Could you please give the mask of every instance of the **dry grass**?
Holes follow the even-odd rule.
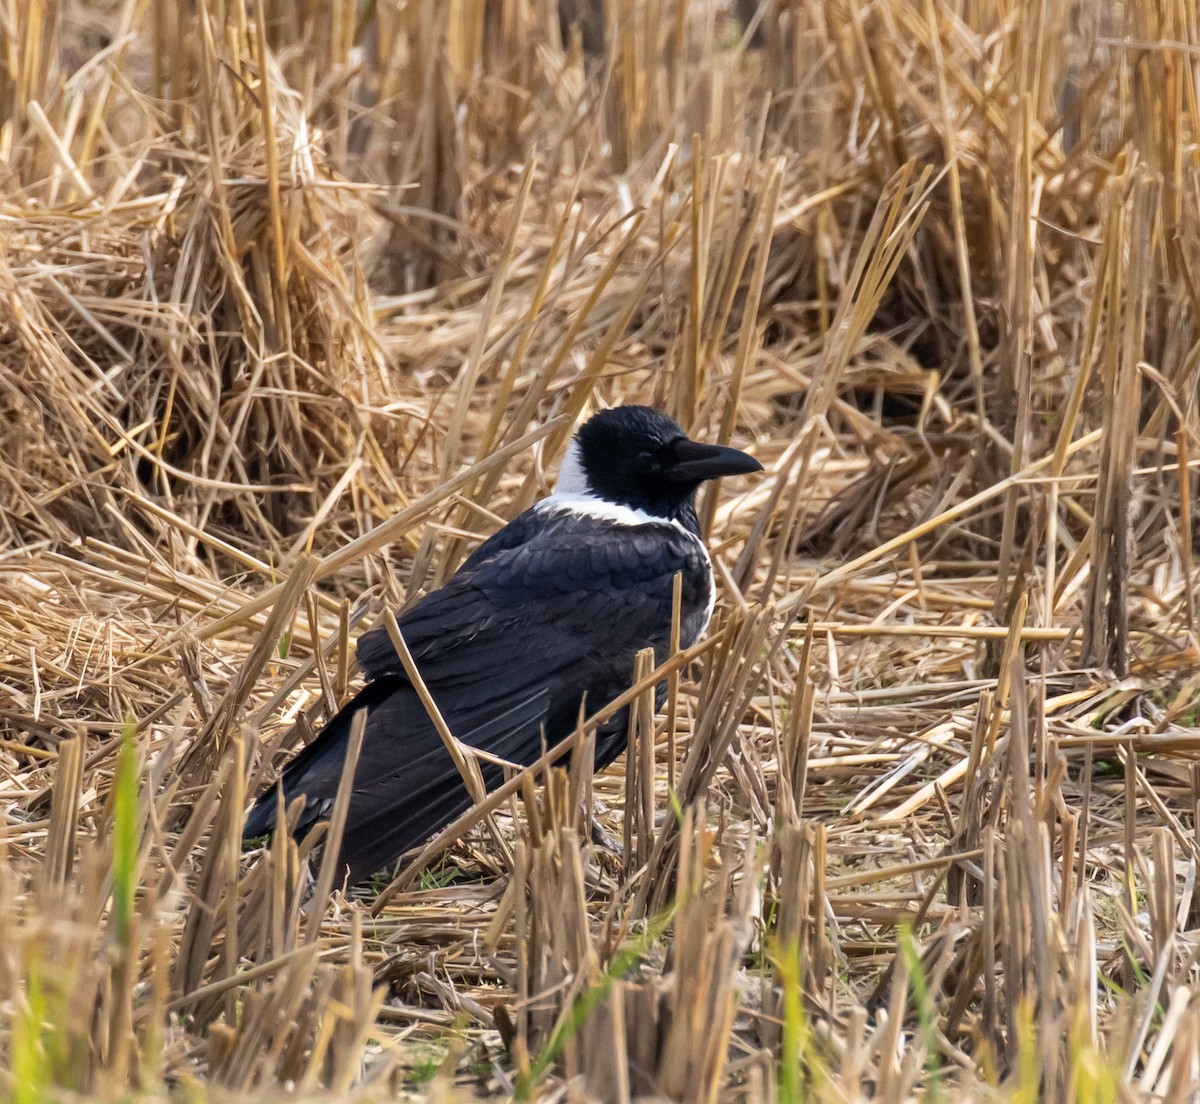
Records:
[[[1195,1099],[1200,1092],[1200,708],[1193,491],[1199,459],[1200,11],[1192,0],[1127,3],[989,0],[646,0],[202,0],[0,0],[0,1058],[0,1093],[24,1103],[68,1096],[382,1095],[400,1086],[434,1099],[841,1101]],[[769,473],[702,499],[722,587],[709,638],[632,688],[637,749],[603,776],[528,771],[399,869],[389,892],[346,895],[285,835],[247,856],[238,840],[245,802],[352,688],[355,632],[447,578],[475,542],[545,492],[574,422],[598,403],[660,404],[697,435],[752,446]],[[627,843],[625,863],[588,843],[587,808]],[[671,685],[667,714],[655,718],[649,684]]]

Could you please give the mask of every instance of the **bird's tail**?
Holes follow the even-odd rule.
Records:
[[[368,684],[336,713],[317,737],[288,762],[277,782],[260,796],[248,814],[243,831],[243,840],[256,839],[274,830],[277,820],[279,788],[283,791],[285,806],[297,796],[304,795],[307,800],[297,827],[297,836],[302,835],[332,807],[349,742],[350,727],[354,716],[363,708],[369,711],[395,693],[402,680],[384,678]]]
[[[277,785],[263,794],[248,813],[243,830],[243,841],[255,839],[266,835],[274,829],[277,818]]]
[[[303,835],[318,821],[331,813],[341,776],[353,717],[360,709],[368,710],[368,721],[343,835],[340,858],[354,884],[439,831],[469,808],[473,801],[455,765],[410,685],[402,678],[376,678],[333,718],[319,736],[286,766],[278,783],[260,796],[248,815],[242,838],[255,839],[273,831],[277,821],[280,786],[287,804],[302,794],[307,801],[294,834]],[[541,721],[546,712],[549,691],[543,688],[516,703],[504,702],[490,718],[464,734],[464,742],[484,749],[494,756],[516,763],[533,761],[542,746]],[[481,770],[486,790],[494,788],[502,779],[503,769],[494,763],[482,763]]]

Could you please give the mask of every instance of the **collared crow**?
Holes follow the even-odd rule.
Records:
[[[450,731],[463,742],[514,764],[527,765],[575,728],[582,704],[593,714],[631,685],[637,651],[653,646],[657,663],[668,654],[675,574],[682,574],[681,646],[694,645],[709,624],[715,597],[712,569],[694,509],[695,491],[705,480],[763,470],[757,460],[737,449],[694,442],[665,414],[644,406],[622,406],[598,413],[581,426],[569,445],[554,492],[479,545],[445,586],[421,599],[398,620],[400,631]],[[347,814],[340,858],[350,883],[358,882],[439,830],[471,806],[471,798],[383,628],[362,635],[356,651],[368,683],[284,769],[280,782],[285,800],[306,797],[299,833],[328,816],[337,792],[353,716],[367,710],[365,731]],[[628,735],[625,709],[597,729],[596,768],[602,769],[622,753]],[[274,829],[278,803],[275,786],[263,793],[248,815],[244,835],[250,840]],[[489,790],[501,781],[501,767],[480,762]]]

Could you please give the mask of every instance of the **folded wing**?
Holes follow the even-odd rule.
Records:
[[[609,522],[547,517],[534,509],[482,545],[445,587],[427,596],[400,619],[399,627],[425,682],[454,736],[508,762],[525,765],[571,732],[583,698],[590,714],[628,687],[637,650],[654,646],[661,659],[669,639],[673,578],[678,571],[693,590],[707,580],[703,549],[693,538],[669,525],[651,524],[614,530]],[[364,633],[357,648],[361,666],[371,681],[285,769],[280,781],[286,798],[307,797],[302,829],[327,814],[337,790],[353,715],[365,707],[369,716],[348,813],[341,857],[356,882],[435,832],[470,806],[470,797],[402,667],[385,630]],[[277,798],[274,788],[263,795],[247,821],[246,836],[262,835],[274,825]],[[624,747],[624,717],[617,717],[599,734],[597,758],[602,766]],[[502,768],[491,764],[482,771],[489,789],[499,783]],[[685,603],[704,599],[685,592]]]

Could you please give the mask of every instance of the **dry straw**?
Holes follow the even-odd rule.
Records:
[[[0,1093],[12,1099],[326,1095],[627,1101],[1194,1100],[1200,1092],[1200,704],[1194,536],[1200,233],[1200,13],[1194,3],[988,0],[376,0],[0,0]],[[633,752],[601,777],[586,768],[596,716],[367,890],[344,891],[320,842],[279,831],[253,854],[239,842],[244,806],[354,689],[353,635],[448,578],[476,542],[547,490],[572,426],[598,405],[659,404],[697,436],[752,447],[768,474],[708,491],[700,503],[721,593],[713,631],[695,648],[632,673]],[[335,842],[347,808],[343,790],[327,830]],[[468,779],[475,758],[446,730]],[[593,844],[592,817],[623,849]]]

